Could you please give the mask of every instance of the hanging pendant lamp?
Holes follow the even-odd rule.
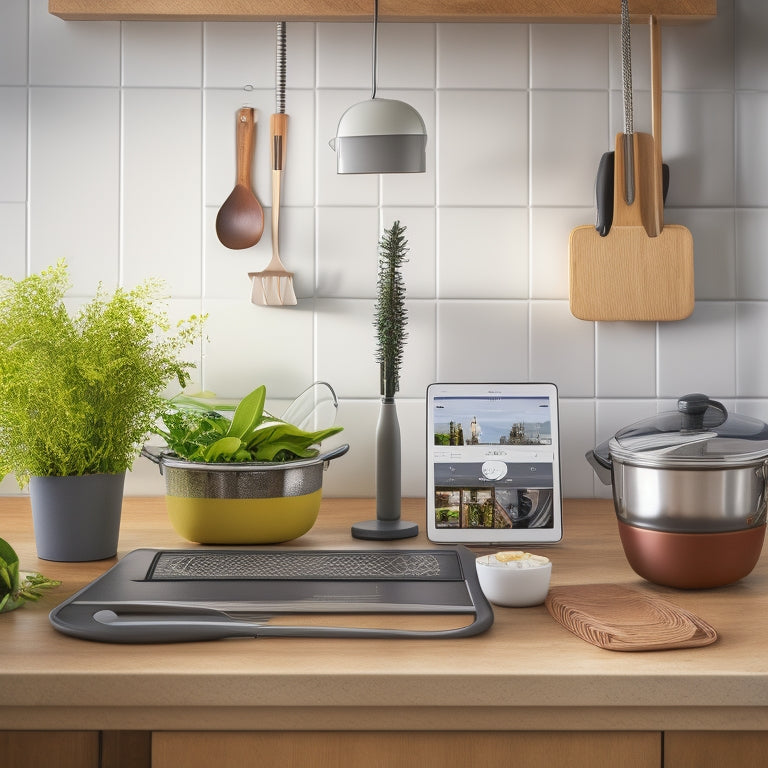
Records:
[[[339,121],[336,137],[328,143],[337,152],[337,174],[383,173],[418,173],[426,171],[426,127],[419,113],[410,105],[402,101],[377,98],[378,0],[374,0],[372,82],[371,99],[353,105],[344,112]]]

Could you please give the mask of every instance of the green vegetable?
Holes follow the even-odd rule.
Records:
[[[150,280],[131,290],[118,289],[108,298],[100,285],[95,296],[71,316],[64,301],[70,285],[64,261],[19,281],[0,276],[0,478],[13,471],[21,488],[31,476],[61,476],[100,473],[119,473],[130,468],[165,405],[164,389],[174,379],[183,387],[194,364],[181,359],[183,350],[199,338],[203,319],[195,315],[178,325],[174,336],[162,306],[161,282]]]
[[[164,428],[156,427],[155,432],[164,438],[170,450],[178,456],[191,461],[206,462],[250,462],[257,461],[276,462],[315,457],[320,452],[314,447],[328,437],[341,431],[343,427],[334,427],[312,432],[305,431],[273,416],[264,410],[267,389],[262,385],[243,398],[237,406],[231,419],[211,409],[209,403],[188,397],[173,398],[162,416]]]
[[[0,613],[9,611],[19,607],[25,602],[38,600],[43,594],[38,590],[51,588],[59,585],[60,581],[50,580],[38,573],[31,573],[25,574],[23,579],[20,578],[18,556],[9,543],[3,539],[0,539]]]
[[[390,229],[385,231],[379,245],[379,260],[378,295],[375,307],[375,325],[377,332],[376,360],[380,365],[381,396],[391,398],[399,389],[399,374],[406,337],[407,311],[405,305],[405,284],[400,270],[409,250],[404,235],[406,228],[396,220]]]

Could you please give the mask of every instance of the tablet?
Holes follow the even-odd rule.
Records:
[[[551,383],[518,383],[486,384],[434,383],[427,388],[427,538],[436,543],[509,546],[524,544],[552,544],[562,539],[562,503],[560,471],[557,387]]]

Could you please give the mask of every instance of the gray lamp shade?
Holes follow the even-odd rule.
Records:
[[[353,105],[343,114],[339,122],[336,137],[329,142],[337,154],[337,173],[342,174],[381,173],[417,173],[426,171],[426,129],[422,118],[414,108],[402,101],[373,98]]]

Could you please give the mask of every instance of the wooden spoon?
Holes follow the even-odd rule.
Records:
[[[216,231],[219,239],[224,246],[231,249],[242,249],[251,247],[260,241],[264,227],[264,215],[262,207],[252,190],[251,183],[251,169],[253,157],[253,141],[255,122],[253,108],[243,107],[237,112],[236,136],[237,166],[235,187],[219,210],[216,221]]]

